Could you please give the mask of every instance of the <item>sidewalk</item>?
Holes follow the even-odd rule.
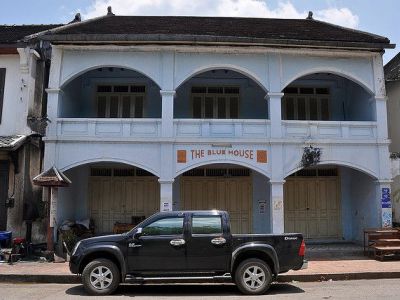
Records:
[[[304,281],[345,280],[356,279],[375,279],[400,278],[400,261],[388,261],[382,262],[360,257],[356,259],[332,260],[315,260],[309,261],[308,269],[297,271],[291,271],[278,277],[279,282]],[[0,263],[0,282],[27,282],[50,283],[77,283],[81,281],[79,277],[70,273],[68,267],[68,263],[26,262],[19,262],[13,265]]]

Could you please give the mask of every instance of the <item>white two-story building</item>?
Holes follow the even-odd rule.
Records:
[[[51,42],[52,55],[48,93],[47,115],[50,120],[45,141],[44,169],[55,166],[71,178],[72,184],[58,191],[57,222],[92,218],[97,232],[110,232],[116,222],[129,223],[137,217],[150,215],[158,210],[219,209],[230,211],[233,232],[274,233],[297,231],[304,233],[307,238],[361,240],[363,228],[391,225],[390,190],[391,175],[389,159],[385,85],[383,73],[382,56],[384,49],[393,47],[387,38],[341,27],[308,18],[303,20],[279,19],[115,16],[110,12],[104,17],[74,23],[29,37],[31,41]]]

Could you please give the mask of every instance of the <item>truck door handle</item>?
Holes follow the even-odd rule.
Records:
[[[212,244],[217,245],[222,245],[226,243],[226,239],[222,237],[218,237],[211,240],[211,242]]]
[[[170,245],[175,246],[181,246],[185,244],[185,240],[183,239],[174,239],[170,241]]]

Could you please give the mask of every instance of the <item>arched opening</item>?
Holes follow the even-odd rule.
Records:
[[[285,232],[302,232],[307,239],[362,241],[364,228],[373,228],[380,227],[380,213],[377,209],[378,197],[379,197],[375,178],[368,174],[350,167],[330,164],[301,169],[285,178],[284,191]]]
[[[284,95],[282,99],[282,120],[289,120],[331,121],[376,121],[375,108],[375,103],[371,101],[372,94],[365,88],[356,82],[339,75],[328,73],[316,73],[303,76],[295,80],[283,89]]]
[[[174,118],[178,118],[183,119],[187,118],[192,119],[268,119],[268,107],[266,99],[265,101],[266,90],[250,77],[236,71],[229,69],[213,69],[195,75],[181,84],[177,90],[174,105]]]
[[[157,177],[153,174],[140,168],[125,164],[113,162],[97,162],[77,166],[67,170],[64,173],[72,182],[69,187],[59,189],[57,222],[58,226],[67,220],[74,221],[90,220],[94,227],[94,234],[110,233],[116,231],[115,224],[125,224],[128,228],[136,223],[144,217],[148,217],[159,210],[160,204],[160,189]]]
[[[136,71],[121,67],[111,67],[105,66],[90,70],[76,77],[68,82],[62,87],[62,92],[59,107],[59,117],[64,118],[161,118],[161,100],[160,89],[157,84],[148,77]]]
[[[271,232],[270,221],[270,191],[269,178],[262,174],[251,169],[235,164],[225,164],[211,164],[191,169],[176,177],[173,186],[174,210],[206,210],[215,209],[228,211],[230,215],[231,225],[231,229],[233,233],[267,233]]]

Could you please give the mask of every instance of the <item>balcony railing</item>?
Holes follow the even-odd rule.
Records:
[[[57,121],[57,135],[60,137],[95,137],[93,138],[112,137],[130,138],[137,137],[159,137],[161,132],[161,119],[103,119],[99,118],[95,119],[69,118],[59,118]]]
[[[208,137],[215,138],[221,137],[242,138],[266,138],[270,137],[270,120],[248,119],[174,119],[174,131],[176,137],[191,137],[204,138]]]
[[[287,138],[297,137],[300,138],[329,139],[373,139],[377,137],[377,122],[355,121],[313,121],[283,120],[282,123],[283,136]]]
[[[120,138],[121,140],[139,138],[161,138],[161,119],[129,119],[75,118],[59,118],[57,121],[57,139],[78,137],[99,138]],[[181,138],[217,138],[268,139],[271,137],[271,127],[270,120],[247,119],[174,119],[174,137],[178,139]],[[347,121],[312,121],[282,120],[282,138],[302,138],[323,139],[354,140],[369,140],[377,138],[377,122]]]

